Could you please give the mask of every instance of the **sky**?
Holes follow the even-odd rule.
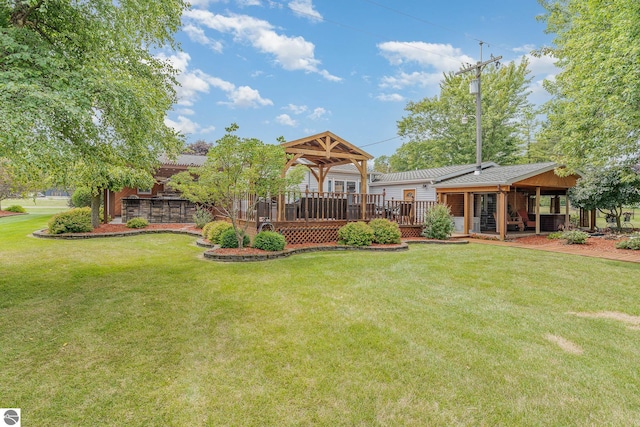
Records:
[[[188,144],[200,139],[213,143],[225,134],[225,128],[234,122],[240,126],[237,135],[273,143],[281,136],[290,141],[328,130],[375,156],[392,155],[404,141],[397,136],[397,121],[406,115],[406,103],[438,95],[443,73],[458,71],[463,63],[476,63],[480,58],[480,41],[484,41],[481,59],[502,55],[502,63],[529,58],[532,81],[530,100],[539,105],[549,98],[542,86],[543,79],[552,79],[557,70],[549,57],[532,57],[531,51],[551,43],[552,35],[544,34],[545,24],[535,19],[544,11],[535,0],[214,0],[191,0],[192,8],[183,14],[183,27],[176,37],[182,51],[163,51],[157,55],[171,62],[179,71],[178,102],[166,117],[166,123],[185,134]]]

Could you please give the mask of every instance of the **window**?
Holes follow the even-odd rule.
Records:
[[[337,193],[342,193],[345,191],[344,182],[345,181],[336,181],[338,180],[334,181],[335,189],[333,190]]]
[[[330,180],[328,182],[328,190],[326,191],[331,192],[333,191],[333,182],[334,181]]]
[[[137,190],[137,194],[140,195],[151,195],[152,193],[152,189],[144,189],[138,188]]]
[[[347,181],[347,193],[356,193],[356,182],[354,181]]]

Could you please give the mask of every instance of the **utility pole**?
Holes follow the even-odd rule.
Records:
[[[459,75],[471,71],[475,71],[475,78],[470,85],[470,93],[475,93],[476,97],[476,168],[474,172],[475,175],[479,175],[482,170],[482,134],[481,119],[482,115],[481,100],[481,77],[482,69],[487,65],[499,61],[503,56],[495,57],[491,56],[491,59],[483,62],[482,59],[482,47],[484,42],[480,41],[480,60],[475,64],[471,64],[454,74]]]

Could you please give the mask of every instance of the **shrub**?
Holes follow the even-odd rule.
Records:
[[[147,220],[143,218],[133,218],[129,220],[128,220],[126,224],[126,227],[131,228],[135,228],[135,229],[147,227],[149,224]]]
[[[449,206],[442,204],[436,204],[427,211],[425,216],[424,227],[422,234],[425,237],[440,240],[445,240],[449,239],[454,230],[454,223]]]
[[[616,241],[615,247],[619,249],[640,250],[640,234],[636,233],[635,233],[628,238],[630,239],[621,240],[617,242]]]
[[[222,233],[220,236],[220,248],[238,248],[238,243],[235,231],[232,227]],[[243,239],[243,247],[248,247],[250,243],[250,237],[244,234]]]
[[[366,223],[360,221],[358,222],[352,222],[347,224],[339,229],[338,232],[339,243],[352,246],[367,246],[371,245],[374,236],[372,228]]]
[[[202,236],[204,239],[208,239],[209,230],[214,223],[215,222],[209,222],[202,227]]]
[[[196,228],[202,229],[206,224],[212,221],[213,217],[210,211],[203,207],[197,206],[196,211],[193,217]]]
[[[547,237],[547,239],[561,239],[563,234],[563,232],[551,232]]]
[[[262,231],[255,236],[253,244],[254,248],[260,249],[268,251],[281,251],[284,249],[286,242],[284,236],[276,232],[270,231]]]
[[[86,207],[90,207],[92,202],[92,193],[90,189],[83,187],[76,188],[71,197],[70,201],[71,206],[77,208]]]
[[[369,225],[373,232],[373,242],[383,244],[400,243],[401,239],[401,233],[398,224],[383,218],[370,220]]]
[[[53,216],[49,222],[48,229],[50,234],[56,234],[80,232],[88,232],[92,230],[91,219],[91,209],[87,207],[82,208],[75,208],[65,212],[63,212]]]
[[[5,209],[5,210],[10,212],[19,213],[26,213],[26,209],[19,205],[12,205]]]
[[[225,221],[215,221],[210,224],[208,231],[208,234],[206,238],[212,243],[216,244],[220,244],[220,238],[223,233],[228,230],[233,229],[232,224]]]
[[[562,239],[566,239],[567,244],[585,244],[589,236],[587,233],[577,230],[573,230],[571,231],[567,231],[561,234]]]

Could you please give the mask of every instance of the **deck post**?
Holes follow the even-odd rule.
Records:
[[[469,192],[464,192],[463,203],[463,234],[466,234],[465,235],[469,233],[469,210],[470,212],[469,203]]]
[[[540,234],[540,205],[541,189],[538,185],[538,187],[536,187],[536,192],[535,213],[535,217],[536,223],[535,234],[538,235]]]
[[[499,236],[500,240],[506,240],[506,220],[505,222],[507,212],[507,208],[505,192],[501,190],[498,193],[498,205],[497,209],[498,215],[498,228]]]

